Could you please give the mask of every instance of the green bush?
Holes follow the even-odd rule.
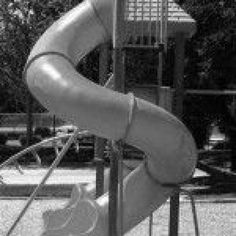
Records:
[[[8,139],[8,135],[6,134],[0,134],[0,145],[5,145]]]
[[[41,136],[41,138],[46,138],[51,136],[51,130],[47,127],[36,127],[34,133],[34,135],[39,136]]]
[[[22,135],[19,137],[19,141],[21,145],[22,146],[26,146],[27,144],[27,136],[26,135]],[[36,135],[32,137],[31,144],[34,144],[40,142],[42,139],[41,140],[40,136],[36,136]]]

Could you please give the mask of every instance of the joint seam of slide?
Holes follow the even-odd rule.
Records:
[[[134,117],[135,110],[137,101],[133,93],[129,92],[128,95],[130,97],[129,102],[128,118],[127,125],[126,125],[123,137],[121,138],[117,141],[112,141],[111,145],[114,150],[119,153],[120,151],[121,150],[117,147],[121,147],[124,144],[127,137],[129,133]]]
[[[136,106],[137,106],[137,102],[135,97],[133,93],[129,93],[128,95],[130,98],[129,103],[129,107],[128,120],[124,134],[123,139],[122,137],[121,141],[125,141],[128,135],[134,118]]]
[[[63,53],[55,51],[46,51],[48,52],[43,52],[36,55],[29,60],[24,68],[23,73],[23,78],[24,82],[26,79],[26,75],[28,70],[32,64],[40,58],[44,56],[53,55],[55,55],[63,58],[67,61],[75,68],[75,66],[72,60],[67,56]]]
[[[129,133],[133,120],[134,120],[135,110],[137,106],[137,101],[133,93],[129,93],[128,95],[130,96],[129,105],[128,121],[127,124],[124,134],[123,138],[122,138],[118,141],[118,145],[122,145],[125,141]],[[144,163],[144,168],[147,175],[154,183],[163,187],[170,188],[179,189],[181,185],[185,183],[188,179],[180,183],[163,183],[153,176],[148,167],[147,157],[146,156]],[[113,141],[113,148],[117,149],[116,148],[116,146]]]

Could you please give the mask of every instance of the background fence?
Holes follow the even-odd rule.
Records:
[[[27,126],[27,114],[25,113],[0,113],[0,133],[8,134],[10,136],[18,135],[27,133],[26,132]],[[49,113],[34,113],[33,116],[33,130],[34,130],[38,127],[46,127],[52,130],[55,128],[65,125],[68,125],[64,121],[60,119]]]

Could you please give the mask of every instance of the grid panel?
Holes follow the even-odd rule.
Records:
[[[178,5],[172,0],[126,0],[125,9],[125,44],[131,46],[136,47],[155,47],[159,45],[160,41],[162,42],[166,40],[167,36],[172,30],[176,31],[178,27],[182,30],[187,31],[187,24],[194,24],[195,21]]]
[[[162,0],[126,0],[126,9],[125,20],[130,21],[153,21],[160,20],[161,4]],[[178,5],[172,0],[168,0],[168,21],[193,21],[193,19]],[[166,0],[163,0],[165,6],[165,4]]]

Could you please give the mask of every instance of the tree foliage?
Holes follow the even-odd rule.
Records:
[[[0,55],[1,59],[0,64],[0,71],[1,81],[0,85],[1,93],[0,107],[2,112],[16,111],[15,112],[25,111],[25,105],[27,93],[27,89],[22,77],[23,70],[28,56],[32,47],[41,34],[57,19],[61,16],[78,2],[74,0],[38,0],[34,1],[28,0],[8,0],[6,1],[1,1],[0,6],[1,27],[0,40]],[[39,105],[35,107],[39,109]]]
[[[219,1],[209,0],[208,1],[202,0],[186,0],[184,4],[185,9],[187,10],[196,21],[197,25],[197,31],[190,43],[190,47],[188,49],[189,57],[190,61],[187,66],[186,80],[186,84],[188,87],[199,88],[209,88],[214,89],[233,88],[235,83],[234,79],[236,75],[235,67],[231,64],[233,59],[236,55],[236,4],[235,0],[223,0]]]
[[[236,4],[235,0],[223,0],[219,1],[211,0],[186,0],[181,1],[184,7],[196,21],[197,27],[197,32],[187,44],[186,49],[186,55],[188,59],[185,72],[185,87],[197,89],[236,89],[236,69],[235,65],[236,51]],[[189,96],[185,97],[185,113],[184,117],[185,121],[189,126],[193,132],[200,148],[204,144],[208,128],[213,122],[226,126],[229,120],[229,115],[227,109],[227,103],[231,101],[233,97],[219,96],[201,96]]]
[[[186,88],[213,89],[236,88],[236,68],[235,70],[236,54],[236,7],[235,0],[222,0],[218,1],[212,0],[175,0],[196,20],[197,26],[197,33],[187,42],[186,49],[186,66],[184,80],[184,84]],[[0,37],[0,55],[1,59],[0,64],[0,87],[1,91],[0,98],[0,103],[1,111],[24,111],[27,92],[27,89],[23,81],[22,76],[23,69],[29,53],[32,47],[36,41],[49,26],[71,8],[80,2],[80,0],[7,0],[0,2],[0,21],[1,26]],[[134,52],[127,52],[126,61],[127,86],[132,86],[133,83],[156,83],[158,57],[156,52],[132,51]],[[197,127],[202,125],[206,126],[214,120],[216,116],[221,116],[222,110],[226,107],[222,97],[207,99],[204,97],[199,96],[197,97],[186,97],[186,110],[184,118],[189,125]],[[98,75],[98,62],[99,50],[97,49],[82,60],[78,68],[82,73],[92,80],[97,81]],[[173,80],[174,48],[174,42],[170,41],[166,58],[164,74],[164,85],[172,85]],[[194,125],[191,116],[196,120]],[[201,120],[200,124],[196,124]]]

